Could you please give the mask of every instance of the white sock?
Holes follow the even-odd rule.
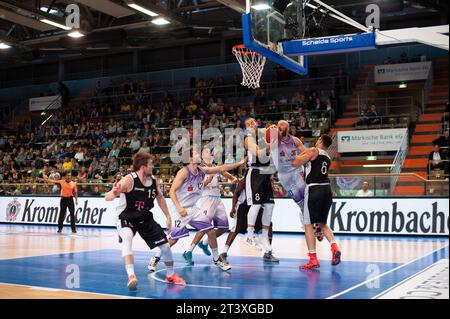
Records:
[[[154,257],[161,258],[162,254],[162,251],[161,250],[157,250],[157,251],[154,256]]]
[[[247,229],[247,233],[248,237],[253,237],[254,235],[254,229],[255,231],[254,227],[250,227],[250,225]]]
[[[228,253],[230,246],[229,245],[225,245],[224,248],[224,253]]]
[[[214,261],[217,261],[215,260],[219,259],[219,257],[218,248],[214,248],[216,249],[211,249],[212,251]]]
[[[196,244],[192,243],[191,244],[191,245],[189,249],[188,250],[189,252],[193,252],[194,248],[195,250]]]
[[[316,252],[316,250],[309,250],[310,255],[311,254],[315,254]]]
[[[262,237],[264,238],[268,238],[269,230],[264,228],[262,230]]]
[[[126,271],[128,275],[129,278],[131,275],[135,275],[134,266],[133,264],[129,264],[125,265],[125,267]]]
[[[337,243],[335,242],[337,241],[334,240],[330,241],[331,246],[332,245]]]
[[[208,238],[209,237],[205,236],[202,241],[203,245],[206,245],[204,246],[208,245]]]
[[[167,264],[166,267],[166,275],[170,277],[173,276],[174,272],[174,270],[173,265],[168,266]]]

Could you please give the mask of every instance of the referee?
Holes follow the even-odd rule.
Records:
[[[72,233],[75,234],[77,233],[76,228],[75,206],[78,205],[78,196],[77,183],[71,180],[71,173],[66,173],[64,180],[55,180],[43,179],[43,181],[47,183],[58,184],[61,186],[61,190],[60,211],[58,222],[58,233],[62,232],[64,220],[66,216],[67,208],[69,209],[70,214],[70,218]],[[74,196],[75,198],[75,203],[74,205]]]

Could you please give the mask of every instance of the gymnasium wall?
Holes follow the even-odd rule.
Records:
[[[449,235],[449,198],[336,198],[331,209],[328,223],[336,233],[357,234],[405,235]],[[0,197],[0,223],[56,224],[59,208],[60,197]],[[114,227],[116,223],[116,210],[117,202],[106,202],[103,198],[89,197],[79,198],[79,204],[76,210],[78,225],[93,226]],[[299,208],[291,199],[276,199],[275,208],[273,218],[274,231],[281,232],[302,232],[302,227],[299,216]],[[155,218],[161,225],[165,225],[165,217],[157,205],[153,211]],[[231,199],[227,198],[224,202],[228,213],[231,206]],[[168,198],[169,209],[173,212],[175,208]],[[234,221],[230,219],[230,226]]]

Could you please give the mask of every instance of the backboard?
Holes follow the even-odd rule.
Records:
[[[292,33],[290,28],[297,20],[298,5],[303,1],[295,0],[289,3],[285,1],[286,7],[281,14],[280,9],[275,3],[277,1],[267,0],[246,0],[246,5],[247,13],[243,15],[243,29],[244,45],[250,49],[263,55],[275,62],[297,73],[304,75],[308,73],[307,62],[307,58],[302,56],[288,56],[283,54],[281,44],[282,41],[291,40],[298,37]]]

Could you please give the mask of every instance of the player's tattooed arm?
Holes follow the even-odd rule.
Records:
[[[318,156],[319,152],[318,152],[317,148],[312,148],[308,149],[300,155],[295,158],[292,163],[293,166],[298,167],[304,165],[310,161],[314,160]]]
[[[183,183],[188,177],[188,171],[185,169],[181,169],[177,174],[173,182],[169,192],[169,195],[172,201],[181,217],[186,217],[187,213],[185,208],[181,206],[180,202],[179,202],[176,194],[177,190],[181,188],[183,184]]]
[[[297,147],[300,151],[302,153],[306,151],[306,148],[299,138],[295,137],[294,136],[294,141]]]
[[[131,191],[133,181],[131,176],[127,175],[119,181],[114,183],[112,190],[105,194],[105,200],[108,201],[112,201],[116,198],[122,193],[126,193],[130,191]]]
[[[167,229],[170,229],[172,225],[172,221],[169,209],[168,208],[166,200],[164,196],[161,191],[159,183],[155,178],[156,183],[156,187],[157,193],[156,199],[159,206],[165,215],[166,217],[166,225]]]
[[[246,138],[245,139],[244,144],[246,149],[254,156],[257,157],[262,157],[267,155],[270,154],[270,148],[267,144],[268,147],[261,149],[258,145],[255,138],[250,136]]]

